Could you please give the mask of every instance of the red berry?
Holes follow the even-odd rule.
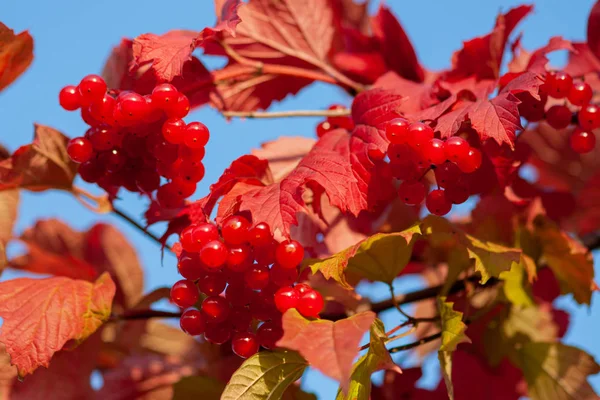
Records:
[[[294,286],[294,290],[296,290],[300,297],[309,292],[313,290],[311,286],[305,283],[299,283]]]
[[[226,324],[219,324],[215,325],[211,324],[206,326],[206,331],[205,329],[204,337],[207,341],[211,343],[220,345],[226,343],[231,337],[231,328]]]
[[[92,144],[88,139],[81,137],[77,137],[69,141],[67,147],[67,152],[69,156],[74,162],[79,163],[83,163],[90,160],[94,153]]]
[[[243,244],[239,246],[229,246],[229,251],[226,263],[228,269],[235,272],[244,272],[250,267],[251,263],[250,255],[251,253],[250,249],[247,245]]]
[[[257,330],[257,340],[261,346],[267,349],[271,349],[275,348],[276,344],[283,336],[283,330],[280,325],[272,321],[267,321],[262,324]]]
[[[232,306],[245,306],[251,303],[254,293],[253,291],[245,286],[241,283],[234,283],[230,282],[226,289],[225,294],[226,298]]]
[[[184,179],[190,182],[198,182],[202,180],[205,174],[205,170],[204,166],[202,162],[194,162],[187,160],[183,160],[179,169],[178,175]]]
[[[582,129],[586,131],[590,131],[600,127],[600,109],[594,104],[588,104],[579,111],[578,116],[579,125]]]
[[[99,127],[91,129],[89,139],[94,149],[98,151],[108,150],[119,146],[121,141],[121,137],[114,128],[103,128]]]
[[[333,130],[335,129],[332,125],[331,123],[326,120],[318,124],[316,128],[317,137],[321,137],[328,132]]]
[[[270,229],[269,225],[263,222],[262,222],[251,228],[248,232],[248,240],[251,245],[255,247],[260,247],[270,245],[273,239]]]
[[[105,167],[108,172],[116,172],[120,170],[124,166],[127,159],[120,149],[116,148],[100,154],[101,161]]]
[[[429,193],[426,199],[426,206],[430,213],[441,216],[446,215],[451,210],[452,204],[446,197],[445,192],[439,189],[435,189]]]
[[[221,229],[221,233],[225,242],[229,244],[238,245],[243,243],[248,240],[248,232],[251,225],[249,221],[245,218],[238,215],[234,215],[227,218],[222,224]]]
[[[187,253],[187,255],[182,255],[179,259],[177,266],[179,274],[185,278],[193,281],[197,280],[205,275],[205,271],[203,269],[199,259],[196,255],[192,255],[191,253]]]
[[[276,264],[270,269],[270,281],[278,287],[289,286],[296,282],[298,275],[297,269],[293,268],[286,269]]]
[[[416,122],[409,125],[409,134],[408,134],[410,142],[408,144],[413,147],[421,147],[432,139],[434,138],[434,132],[432,128],[428,125],[420,122]]]
[[[106,84],[102,77],[93,74],[85,77],[81,80],[78,86],[79,91],[82,105],[88,106],[94,102],[99,100],[105,95],[107,88]]]
[[[116,101],[110,94],[105,94],[100,100],[95,102],[90,105],[89,111],[93,118],[98,121],[110,126],[114,125],[114,109],[116,105]]]
[[[179,93],[176,88],[172,84],[164,83],[156,86],[153,90],[151,95],[152,101],[155,105],[158,108],[166,111],[172,104],[176,104],[179,97]]]
[[[176,208],[182,205],[182,201],[183,199],[177,196],[176,188],[172,184],[168,183],[157,189],[156,195],[156,199],[161,207],[167,208],[169,209]]]
[[[81,99],[78,88],[73,85],[68,85],[61,89],[59,96],[59,103],[64,110],[70,111],[78,110],[81,106]]]
[[[410,124],[407,119],[403,118],[396,118],[387,123],[385,128],[386,136],[391,144],[409,144],[410,141],[409,136],[409,126]]]
[[[474,148],[470,148],[466,156],[457,160],[457,165],[462,172],[467,173],[472,173],[476,171],[481,166],[482,160],[482,155],[479,150]]]
[[[194,148],[199,148],[203,147],[208,143],[209,137],[209,131],[207,127],[203,124],[199,122],[192,122],[186,126],[184,137],[184,142],[187,147]]]
[[[180,242],[184,251],[197,253],[196,252],[200,251],[201,245],[193,240],[192,236],[192,232],[196,225],[190,225],[183,230],[180,235]]]
[[[219,235],[218,228],[214,224],[208,223],[202,223],[192,229],[191,234],[191,240],[196,243],[197,247],[193,247],[199,249],[195,251],[200,251],[201,247],[205,244],[211,241],[219,239]]]
[[[568,107],[563,105],[554,105],[547,110],[546,115],[546,120],[548,124],[552,127],[556,129],[563,129],[567,127],[571,122],[572,114]]]
[[[140,123],[145,121],[150,110],[145,98],[139,94],[131,92],[125,95],[119,98],[117,105],[122,118],[129,123]]]
[[[105,172],[103,167],[96,159],[92,159],[84,163],[80,164],[78,171],[81,178],[86,182],[91,183],[95,183],[102,177],[103,177]]]
[[[184,146],[179,146],[179,157],[185,162],[189,162],[196,163],[202,161],[205,155],[205,148],[203,147],[195,149]]]
[[[243,332],[249,329],[252,322],[252,315],[249,309],[242,307],[237,307],[232,309],[229,315],[227,323],[230,325],[232,330],[238,332]]]
[[[345,116],[331,116],[326,119],[333,127],[338,128],[343,128],[347,130],[352,130],[354,127],[354,122],[351,117]],[[345,110],[346,108],[344,105],[334,104],[327,108],[331,111],[338,110]]]
[[[168,164],[174,163],[178,158],[178,145],[170,143],[165,140],[159,142],[155,144],[153,151],[154,156],[156,157],[158,161]]]
[[[260,290],[266,287],[269,283],[269,268],[266,266],[258,264],[254,264],[245,272],[244,277],[245,282],[247,286],[251,289],[256,290]]]
[[[418,181],[403,181],[398,188],[398,194],[401,200],[406,204],[411,206],[421,204],[425,197],[427,193],[426,186],[422,183]]]
[[[454,136],[447,139],[444,144],[444,149],[446,157],[449,160],[456,162],[460,159],[466,157],[470,147],[469,143],[464,139],[458,136]]]
[[[591,100],[593,96],[593,91],[591,87],[588,83],[581,81],[577,81],[579,82],[574,82],[568,94],[568,99],[570,103],[576,106],[582,106],[588,104]]]
[[[194,282],[190,280],[185,279],[177,282],[172,286],[170,293],[171,300],[178,306],[182,308],[192,307],[199,299],[199,291]]]
[[[205,298],[201,306],[202,313],[206,316],[208,322],[213,323],[219,323],[225,321],[229,315],[230,309],[230,305],[228,301],[223,297],[217,296],[210,296]]]
[[[225,290],[227,283],[225,275],[222,273],[211,273],[213,274],[208,274],[198,281],[198,287],[200,291],[208,296],[217,296]]]
[[[303,316],[307,317],[318,318],[319,313],[321,312],[324,306],[324,301],[320,293],[314,290],[312,290],[303,294],[300,298],[298,302],[297,309]]]
[[[304,249],[302,245],[298,242],[294,240],[287,240],[278,244],[275,251],[275,257],[278,264],[283,268],[294,268],[298,266],[302,261],[304,257]]]
[[[538,122],[544,118],[544,109],[548,99],[548,95],[540,90],[539,93],[540,99],[538,100],[533,97],[529,92],[518,93],[515,95],[521,102],[518,106],[519,113],[522,117],[531,122]]]
[[[430,139],[427,143],[423,144],[421,152],[422,156],[432,165],[438,165],[443,164],[446,160],[446,155],[444,149],[444,141],[434,138],[435,139]]]
[[[183,312],[180,319],[180,326],[183,331],[189,335],[196,336],[204,333],[206,325],[203,317],[200,311],[194,308],[190,308]]]
[[[459,168],[456,164],[450,162],[446,162],[436,168],[434,173],[436,178],[437,185],[442,188],[446,188],[452,185],[459,180],[462,174]]]
[[[163,114],[162,109],[159,108],[154,102],[151,95],[143,95],[146,102],[147,107],[147,111],[146,118],[144,122],[148,123],[152,123],[156,122],[162,118]]]
[[[168,104],[164,110],[169,118],[184,118],[189,113],[190,109],[190,104],[188,99],[185,95],[180,93],[177,98],[176,102]]]
[[[177,178],[173,179],[172,183],[179,197],[184,198],[190,197],[195,193],[196,189],[196,183],[188,181],[182,178]]]
[[[233,336],[232,343],[232,349],[235,354],[242,358],[248,358],[258,352],[259,346],[258,342],[255,335],[249,332],[240,332]]]
[[[470,195],[470,193],[468,185],[460,180],[459,181],[450,186],[446,188],[444,193],[447,199],[454,204],[461,204],[467,201]]]
[[[203,263],[210,269],[218,269],[224,264],[227,259],[228,253],[227,247],[221,242],[217,240],[214,240],[207,243],[201,248],[200,253],[200,258]]]
[[[157,189],[160,185],[160,176],[155,170],[151,169],[141,169],[136,172],[135,177],[135,182],[138,190],[144,193],[150,193]]]
[[[281,287],[275,294],[274,298],[275,304],[278,310],[283,313],[289,309],[297,307],[300,297],[297,291],[290,287]]]
[[[165,140],[171,143],[175,144],[179,144],[183,142],[184,133],[186,126],[185,122],[181,119],[176,118],[172,118],[165,121],[162,127],[162,134]]]
[[[257,263],[260,263],[266,265],[270,265],[275,263],[275,252],[277,247],[279,243],[274,240],[268,245],[254,248],[254,257]]]
[[[561,71],[551,73],[546,74],[545,90],[549,96],[558,99],[566,98],[569,93],[573,83],[572,78],[569,74]]]
[[[590,152],[595,148],[596,138],[593,132],[589,132],[576,129],[571,134],[569,140],[571,149],[577,153],[582,154]]]

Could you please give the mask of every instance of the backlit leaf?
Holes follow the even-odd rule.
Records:
[[[226,386],[221,382],[213,378],[204,376],[192,376],[183,378],[173,385],[173,400],[183,400],[193,398],[208,400],[220,400],[222,394]]]
[[[529,281],[527,278],[527,270],[532,270],[535,272],[536,267],[534,261],[529,257],[523,254],[519,263],[513,263],[511,267],[510,271],[501,272],[499,276],[504,282],[502,289],[507,299],[516,306],[524,306],[524,307],[533,305],[534,303],[529,285]]]
[[[449,399],[454,400],[454,389],[452,381],[452,352],[448,351],[443,351],[439,350],[438,353],[438,360],[440,364],[441,373],[445,384]]]
[[[5,251],[6,244],[12,237],[12,232],[17,216],[19,200],[19,190],[8,190],[0,192],[0,221],[3,221],[0,225],[0,270],[6,266],[7,262]]]
[[[440,351],[444,351],[451,352],[455,350],[458,344],[463,343],[470,343],[470,339],[465,334],[467,326],[462,320],[464,313],[453,310],[454,302],[447,302],[445,297],[440,297],[438,300],[438,308],[441,320],[441,342]]]
[[[7,26],[0,22],[0,91],[9,85],[29,67],[33,59],[33,39],[26,30],[16,35]]]

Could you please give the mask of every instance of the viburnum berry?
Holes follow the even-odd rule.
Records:
[[[225,290],[227,283],[226,276],[222,273],[210,273],[201,278],[198,282],[198,287],[200,291],[208,296],[216,296],[220,294]]]
[[[151,95],[152,101],[156,106],[158,108],[166,111],[172,104],[176,104],[179,97],[179,92],[172,84],[164,83],[156,86],[153,90]]]
[[[219,239],[219,235],[218,228],[214,224],[208,223],[202,223],[193,227],[190,234],[191,238],[190,239],[198,245],[198,246],[196,251],[200,251],[201,247],[205,244],[211,241]]]
[[[92,103],[89,108],[90,113],[94,119],[106,125],[114,126],[114,109],[117,103],[114,97],[109,94],[104,94],[104,96],[99,100]]]
[[[448,200],[454,204],[461,204],[467,201],[470,195],[470,193],[468,185],[460,180],[445,189],[444,193],[447,200]]]
[[[578,118],[579,126],[585,131],[590,131],[600,127],[600,109],[597,105],[593,104],[588,104],[581,109],[578,113]]]
[[[197,163],[203,160],[205,153],[205,147],[197,148],[190,148],[186,146],[179,146],[179,157],[185,162]]]
[[[593,96],[593,91],[591,87],[588,83],[581,81],[577,81],[579,82],[574,82],[570,89],[567,97],[570,103],[576,106],[583,106],[589,103]]]
[[[556,72],[551,72],[546,75],[545,90],[549,96],[553,98],[560,99],[567,97],[570,92],[573,82],[572,77],[568,74],[562,71],[558,71]]]
[[[235,354],[242,358],[248,358],[258,352],[259,346],[256,336],[252,333],[248,332],[238,332],[233,336],[232,341],[232,349]]]
[[[107,85],[103,78],[97,75],[90,74],[83,78],[79,83],[78,88],[82,105],[89,106],[92,102],[100,100],[105,94],[107,90]]]
[[[247,287],[242,283],[229,282],[227,287],[225,291],[225,296],[226,298],[232,306],[237,306],[239,307],[248,305],[251,303],[254,293],[251,289]]]
[[[109,150],[113,148],[118,147],[120,143],[120,137],[115,129],[106,127],[99,127],[95,128],[92,128],[88,137],[95,151]]]
[[[301,295],[298,301],[297,307],[296,307],[299,313],[306,317],[313,318],[318,318],[319,314],[322,310],[324,306],[324,302],[322,297],[320,293],[313,289]]]
[[[426,186],[422,182],[416,181],[403,181],[398,188],[398,194],[400,198],[405,204],[410,205],[417,205],[422,203],[425,198],[427,191]]]
[[[253,249],[254,257],[257,263],[268,265],[272,264],[276,262],[275,253],[276,249],[279,244],[276,240],[272,240],[270,244],[260,247],[256,247]]]
[[[591,152],[595,148],[596,142],[596,138],[593,132],[590,132],[578,129],[576,129],[570,134],[569,141],[571,149],[577,153],[582,154]]]
[[[260,325],[260,326],[257,330],[256,334],[258,342],[263,348],[268,349],[272,349],[276,347],[276,343],[283,337],[283,330],[281,327],[281,325],[273,321],[267,321]]]
[[[304,249],[300,243],[294,240],[287,240],[278,244],[275,251],[275,257],[278,264],[283,268],[294,268],[298,266],[302,261],[304,257]]]
[[[180,256],[178,261],[177,268],[180,275],[189,280],[195,281],[204,276],[205,272],[202,267],[201,263],[197,255],[190,253],[186,252]]]
[[[183,142],[184,138],[184,134],[186,126],[185,122],[181,119],[177,118],[172,118],[167,120],[166,120],[162,126],[162,134],[165,140],[170,143],[175,144],[179,144]]]
[[[331,123],[326,120],[318,124],[316,128],[317,137],[321,137],[328,132],[333,130],[335,129],[332,125]]]
[[[171,300],[178,306],[182,308],[187,308],[192,306],[198,301],[199,297],[199,291],[194,282],[186,279],[176,282],[172,287],[170,293]]]
[[[206,316],[207,321],[210,323],[219,323],[225,321],[229,315],[230,309],[230,305],[228,301],[223,297],[217,296],[209,296],[202,301],[201,309],[202,313]]]
[[[196,336],[202,334],[205,330],[206,324],[202,315],[200,311],[194,308],[190,308],[183,312],[180,318],[180,326],[183,331],[188,334],[192,336]]]
[[[90,160],[92,158],[94,150],[92,144],[88,139],[81,137],[77,137],[69,141],[67,147],[67,152],[72,161],[79,163],[83,163]]]
[[[470,148],[466,155],[463,156],[456,161],[457,165],[462,172],[467,174],[472,173],[479,169],[482,163],[482,154],[478,149],[474,148]]]
[[[242,244],[238,246],[228,246],[228,254],[226,262],[226,265],[229,270],[236,272],[243,272],[247,270],[251,265],[251,261],[250,257],[251,253],[250,249],[246,244]]]
[[[409,126],[411,125],[407,119],[403,118],[397,118],[392,120],[386,124],[385,132],[388,139],[392,144],[409,144],[410,141],[409,136]]]
[[[289,286],[296,282],[298,275],[297,269],[293,268],[289,269],[283,268],[276,264],[270,269],[270,281],[277,286],[281,287],[285,286]]]
[[[437,189],[432,191],[427,195],[426,200],[426,206],[430,213],[441,216],[446,215],[452,209],[452,204],[446,197],[444,190]]]
[[[72,85],[68,85],[61,89],[59,96],[59,103],[64,110],[71,111],[75,111],[81,107],[81,99],[78,87]]]
[[[204,147],[208,143],[209,137],[209,131],[207,127],[203,124],[199,122],[191,122],[186,126],[184,134],[184,143],[187,147],[194,148],[199,148]]]
[[[194,194],[196,190],[196,182],[191,182],[182,178],[178,177],[173,179],[171,183],[172,183],[178,196],[182,198],[187,198]]]
[[[409,140],[409,145],[416,148],[422,147],[426,143],[434,138],[434,132],[432,128],[428,125],[424,123],[420,122],[414,122],[409,125],[409,130],[408,134]]]
[[[352,130],[354,127],[354,122],[352,118],[348,116],[328,116],[327,121],[335,128],[343,128],[347,130]],[[336,104],[329,106],[328,110],[332,111],[337,110],[345,110],[346,108],[345,106]]]
[[[205,340],[211,343],[220,345],[226,343],[231,337],[231,328],[226,324],[207,324],[204,335]]]
[[[283,313],[289,309],[297,307],[300,299],[299,293],[294,288],[290,287],[281,287],[275,294],[274,298],[275,304],[278,310]]]
[[[228,252],[227,248],[221,241],[217,240],[213,240],[203,245],[200,251],[200,258],[203,263],[210,269],[216,270],[223,266],[226,261],[228,256]]]
[[[269,283],[269,269],[266,265],[254,264],[245,272],[244,276],[246,285],[250,288],[254,290],[260,290],[266,287]]]
[[[545,114],[544,109],[548,99],[548,95],[541,90],[540,89],[539,95],[540,99],[535,99],[530,93],[526,92],[518,93],[515,95],[521,102],[518,106],[520,116],[531,122],[536,122],[540,121],[544,118]]]
[[[434,138],[423,144],[421,150],[422,155],[430,164],[435,165],[441,165],[447,160],[446,155],[444,149],[444,143],[442,140]]]
[[[306,293],[307,293],[312,290],[313,290],[311,286],[305,283],[299,283],[294,286],[294,290],[296,290],[300,296],[301,296]]]
[[[176,101],[165,105],[164,110],[168,118],[174,118],[178,119],[183,118],[189,113],[190,109],[190,105],[188,97],[181,93],[178,96]]]
[[[458,136],[452,136],[445,141],[444,146],[444,151],[447,159],[456,162],[460,159],[466,157],[469,151],[470,147],[469,143],[464,139]]]
[[[198,182],[203,179],[205,174],[205,170],[204,166],[202,162],[194,162],[187,160],[182,160],[179,168],[178,175],[179,176],[189,182]]]
[[[178,197],[176,187],[169,183],[168,183],[159,187],[156,192],[156,199],[160,206],[167,209],[171,209],[179,207],[182,203],[183,199]]]
[[[91,183],[95,183],[102,177],[103,177],[105,172],[103,166],[99,163],[97,159],[92,159],[79,165],[78,172],[80,177],[86,182]]]
[[[248,232],[247,237],[250,244],[255,247],[260,247],[269,245],[273,239],[269,225],[263,222],[257,224],[252,228]]]
[[[546,110],[546,120],[548,124],[552,127],[556,129],[563,129],[567,127],[571,122],[572,114],[568,107],[563,105],[555,105]]]
[[[436,182],[438,186],[442,188],[446,188],[454,184],[460,178],[462,173],[459,167],[455,164],[450,162],[446,162],[435,169],[434,173],[436,178]],[[468,154],[461,157],[468,157]]]
[[[236,307],[231,309],[227,322],[231,327],[233,331],[240,332],[249,331],[252,321],[252,315],[249,309],[245,307]]]
[[[250,228],[251,224],[247,219],[242,216],[236,215],[232,215],[224,220],[221,227],[221,233],[225,242],[229,244],[238,245],[247,241],[248,239],[248,232]]]

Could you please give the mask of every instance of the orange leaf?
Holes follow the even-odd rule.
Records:
[[[33,39],[27,31],[23,31],[17,35],[5,25],[0,22],[0,91],[8,86],[29,67],[33,59]]]
[[[27,278],[15,279],[0,283],[0,316],[4,321],[0,331],[0,338],[11,358],[11,363],[17,367],[20,377],[31,373],[40,365],[48,367],[51,357],[70,340],[82,341],[98,329],[110,316],[112,301],[115,294],[115,285],[108,273],[104,273],[93,283],[61,277],[56,277],[38,280]]]

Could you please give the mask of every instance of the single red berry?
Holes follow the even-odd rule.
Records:
[[[295,289],[298,293],[300,297],[309,292],[313,290],[311,286],[305,283],[299,283],[294,286],[294,291]]]
[[[482,160],[482,154],[478,149],[474,148],[470,148],[465,157],[459,158],[456,162],[457,165],[462,172],[467,174],[475,172],[481,166]]]
[[[347,116],[331,116],[326,119],[330,124],[336,128],[343,128],[349,130],[353,129],[354,123],[352,119]],[[338,110],[345,110],[346,108],[345,106],[338,104],[334,104],[327,108],[331,111]]]
[[[252,333],[248,332],[237,332],[232,339],[232,349],[234,353],[240,357],[245,359],[250,357],[258,352],[259,346],[256,336]]]
[[[226,324],[207,324],[204,335],[205,340],[211,343],[219,345],[226,343],[231,337],[231,328]]]
[[[518,106],[520,116],[531,122],[536,122],[540,121],[544,118],[545,114],[544,110],[548,99],[548,95],[540,89],[539,94],[540,100],[536,99],[528,92],[517,93],[515,96],[522,102]]]
[[[183,198],[178,197],[175,187],[169,183],[168,183],[159,187],[156,192],[156,199],[161,207],[165,208],[170,209],[176,208],[182,205]]]
[[[165,140],[161,140],[154,147],[153,152],[154,156],[161,162],[168,164],[174,163],[178,158],[178,145],[170,143]]]
[[[260,326],[257,330],[257,339],[260,345],[266,349],[271,349],[275,348],[276,344],[283,336],[283,330],[279,324],[275,322],[271,321],[267,321],[260,325]]]
[[[155,170],[147,168],[142,168],[144,169],[137,170],[135,174],[135,182],[136,186],[140,192],[146,193],[150,193],[157,189],[160,185],[160,176]]]
[[[597,105],[593,104],[588,104],[579,111],[578,116],[579,125],[583,130],[587,131],[591,131],[599,127],[600,127],[600,109]]]
[[[192,233],[196,226],[195,225],[191,225],[182,230],[180,237],[180,242],[184,251],[196,253],[201,249],[201,244],[193,240]]]
[[[156,86],[153,90],[151,95],[152,101],[155,105],[158,108],[166,111],[172,104],[176,104],[179,97],[179,93],[176,88],[172,84],[164,83]]]
[[[446,188],[444,193],[447,199],[454,204],[461,204],[467,201],[470,195],[470,191],[468,185],[461,180],[450,186]]]
[[[403,181],[398,188],[398,194],[400,198],[405,204],[413,206],[421,204],[425,198],[427,193],[427,189],[425,185],[421,182],[417,181]]]
[[[141,123],[145,121],[150,110],[145,98],[137,93],[131,92],[118,99],[117,106],[122,118],[126,120],[129,123]]]
[[[588,83],[581,81],[577,81],[579,82],[574,82],[568,94],[568,99],[570,103],[576,106],[583,106],[589,103],[593,96],[593,91],[591,87]]]
[[[297,307],[300,297],[298,293],[294,288],[290,287],[281,287],[275,294],[274,299],[276,307],[282,314],[289,309]]]
[[[556,129],[563,129],[567,127],[571,122],[572,114],[568,107],[563,105],[554,105],[547,110],[546,115],[546,120],[548,124],[552,127]]]
[[[225,321],[229,315],[230,309],[230,305],[228,301],[223,297],[217,296],[210,296],[205,298],[201,306],[202,313],[206,316],[208,322],[213,323],[219,323]]]
[[[335,129],[332,125],[331,123],[326,120],[317,125],[316,129],[317,137],[321,137],[326,134],[326,133]]]
[[[200,248],[205,244],[211,241],[219,239],[219,235],[218,228],[214,224],[210,223],[201,223],[192,229],[191,234],[191,239],[197,244],[197,248],[196,246],[193,247],[199,249],[195,251],[200,251]]]
[[[248,287],[254,290],[260,290],[266,287],[269,283],[269,269],[266,265],[254,264],[245,272],[244,277],[245,282]]]
[[[278,244],[278,245],[275,251],[275,257],[278,264],[283,268],[294,268],[298,266],[302,261],[304,257],[304,249],[302,245],[298,242],[294,240],[287,240]]]
[[[207,243],[201,248],[200,253],[200,258],[203,263],[210,269],[216,270],[220,268],[225,263],[227,259],[228,253],[227,247],[221,242],[217,240],[214,240]]]
[[[87,124],[92,127],[96,127],[101,125],[103,123],[101,122],[96,120],[91,114],[89,110],[89,105],[83,106],[83,104],[80,110],[80,114],[83,121]]]
[[[261,264],[268,265],[274,264],[276,260],[275,257],[275,252],[277,247],[279,243],[277,241],[273,240],[269,245],[254,248],[254,258],[256,262]]]
[[[90,141],[94,149],[98,151],[110,150],[111,149],[119,146],[121,142],[121,137],[116,130],[112,128],[99,127],[97,128],[93,128],[88,138]]]
[[[81,99],[79,91],[77,86],[72,85],[68,85],[61,89],[59,93],[59,103],[64,110],[70,111],[78,110],[81,106]]]
[[[170,143],[177,144],[183,143],[184,135],[185,130],[186,126],[185,122],[181,119],[175,118],[170,118],[163,123],[162,130],[162,134],[165,140]]]
[[[79,175],[85,182],[92,183],[96,183],[100,178],[104,176],[105,171],[102,165],[96,159],[92,158],[92,159],[79,165],[78,171]]]
[[[155,167],[160,176],[164,177],[167,179],[172,180],[179,177],[179,170],[181,166],[180,160],[176,160],[176,161],[172,163],[167,163],[156,159],[156,165]]]
[[[446,188],[454,184],[459,180],[462,175],[462,172],[456,164],[450,162],[446,162],[435,169],[434,173],[436,178],[436,182],[438,186],[442,188]]]
[[[432,139],[434,138],[434,132],[432,128],[428,125],[421,122],[414,122],[409,125],[409,131],[408,135],[409,139],[409,145],[415,148],[421,147]]]
[[[573,83],[572,78],[569,74],[561,71],[546,74],[545,90],[549,96],[558,99],[566,98],[570,91]]]
[[[177,266],[179,274],[185,278],[193,281],[197,280],[205,275],[205,271],[203,269],[200,261],[196,254],[186,253],[186,255],[183,255],[179,258]]]
[[[91,74],[93,75],[88,75],[81,80],[78,86],[79,91],[82,105],[88,106],[94,102],[100,100],[105,95],[107,88],[106,83],[101,76]]]
[[[396,118],[387,123],[385,128],[386,136],[391,144],[409,144],[410,141],[409,136],[409,125],[411,125],[407,119],[403,118]]]
[[[179,157],[185,161],[195,163],[202,161],[205,155],[205,147],[197,148],[190,148],[186,146],[179,146]]]
[[[189,113],[190,109],[190,104],[188,98],[184,94],[180,93],[175,102],[168,104],[164,110],[166,114],[169,118],[184,118]]]
[[[230,325],[232,330],[236,332],[244,332],[249,330],[252,322],[252,315],[249,309],[245,307],[236,307],[232,309],[226,323]]]
[[[184,198],[190,197],[195,193],[196,189],[196,182],[191,182],[182,178],[178,177],[178,178],[173,179],[172,183],[174,186],[177,193],[179,197]]]
[[[575,129],[571,134],[569,140],[570,145],[571,149],[577,153],[582,154],[591,152],[595,147],[596,142],[596,138],[593,132],[589,132],[578,129]]]
[[[89,108],[90,113],[94,119],[107,125],[112,126],[115,124],[114,117],[114,109],[117,103],[115,99],[109,94],[105,94],[100,100],[92,103]]]
[[[446,157],[449,160],[456,162],[460,159],[466,157],[470,147],[469,143],[464,139],[458,136],[452,136],[445,141],[444,145],[444,149]]]
[[[225,242],[229,244],[238,245],[248,241],[248,233],[251,223],[245,218],[241,216],[237,215],[232,215],[224,220],[221,227],[221,233]]]
[[[276,264],[270,269],[270,281],[278,287],[289,286],[296,282],[298,277],[298,273],[296,268],[283,268]]]
[[[190,280],[185,279],[177,282],[172,286],[170,293],[171,300],[178,306],[182,308],[192,307],[199,299],[199,291],[194,282]]]
[[[247,245],[243,244],[238,246],[229,246],[228,253],[226,264],[227,268],[232,271],[237,272],[245,272],[251,265],[251,250]]]
[[[311,318],[318,318],[319,314],[322,310],[324,306],[324,301],[320,293],[314,290],[312,290],[303,294],[300,298],[298,302],[297,309],[303,316]]]
[[[144,121],[146,123],[153,123],[159,121],[163,116],[163,110],[155,104],[153,100],[151,95],[143,95],[147,106],[147,110],[146,117]]]
[[[263,222],[256,225],[248,231],[248,240],[251,245],[255,247],[260,247],[270,245],[273,239],[269,225]]]
[[[241,283],[235,283],[229,282],[225,292],[226,299],[229,301],[232,306],[242,307],[250,304],[253,297],[254,293],[250,288],[248,288]]]
[[[217,296],[225,290],[227,283],[225,274],[221,273],[212,273],[208,274],[198,281],[198,286],[200,291],[208,296]]]
[[[209,139],[209,131],[207,127],[203,124],[199,122],[192,122],[187,125],[185,130],[184,137],[184,143],[187,147],[194,148],[199,148],[203,147],[208,143]]]
[[[187,181],[192,182],[198,182],[202,180],[205,174],[205,170],[204,166],[202,162],[194,162],[187,160],[182,160],[181,165],[178,172],[178,176]]]
[[[194,308],[190,308],[183,312],[180,318],[180,326],[183,331],[188,334],[192,336],[196,336],[202,334],[205,330],[206,324],[202,315],[200,311]]]
[[[444,141],[434,138],[435,139],[430,139],[427,143],[423,144],[421,152],[423,157],[432,165],[438,165],[443,164],[446,160],[446,155],[444,149]]]
[[[67,152],[72,161],[79,163],[83,163],[90,160],[92,158],[94,151],[93,147],[90,141],[83,137],[72,138],[68,143],[67,148]]]
[[[102,163],[105,167],[108,172],[116,172],[120,170],[125,165],[127,158],[120,149],[117,148],[101,153],[99,157],[100,157]]]
[[[429,193],[426,199],[426,206],[430,213],[441,216],[446,215],[452,209],[452,204],[446,197],[444,190],[436,189]]]

